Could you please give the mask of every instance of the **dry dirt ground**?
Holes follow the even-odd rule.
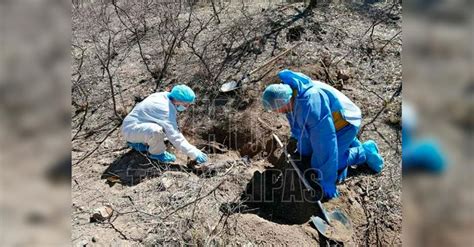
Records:
[[[187,20],[193,20],[171,53],[162,50],[173,44],[172,32],[166,37],[160,29],[161,17],[150,13],[139,20],[146,20],[149,29],[137,40],[126,16],[111,5],[87,4],[75,8],[73,14],[73,98],[72,135],[73,157],[72,200],[73,244],[77,246],[104,245],[136,246],[143,245],[291,245],[300,246],[340,244],[323,239],[309,222],[309,216],[319,213],[314,204],[303,202],[281,202],[288,192],[298,194],[299,188],[282,157],[282,152],[270,136],[274,132],[286,142],[290,129],[283,116],[263,111],[259,98],[266,84],[279,82],[275,73],[284,68],[291,68],[337,87],[361,107],[364,118],[360,136],[361,141],[375,139],[387,164],[381,174],[374,175],[364,166],[351,169],[347,180],[339,185],[340,197],[323,204],[330,210],[339,208],[351,219],[355,231],[347,245],[401,245],[401,133],[400,129],[401,101],[401,6],[382,4],[341,4],[317,7],[311,12],[305,12],[303,3],[281,4],[251,2],[217,4],[219,24],[210,5],[196,5],[191,16],[184,11],[174,20],[184,28]],[[174,164],[165,165],[149,160],[146,155],[130,150],[120,134],[120,119],[138,102],[154,91],[158,82],[157,91],[165,90],[178,82],[184,82],[196,91],[198,99],[193,108],[179,115],[181,129],[190,142],[209,153],[209,170],[201,171],[188,166],[187,158],[169,146],[179,159]],[[224,94],[217,90],[224,81],[238,78],[297,42],[302,42],[291,53],[253,75],[250,82],[235,92]],[[94,210],[106,204],[114,210],[110,219],[102,221],[91,220]],[[122,5],[132,19],[140,12]],[[163,70],[163,58],[172,53],[167,69]],[[272,200],[263,202],[248,199],[267,196]],[[110,81],[113,86],[115,104],[112,99]],[[112,79],[107,76],[107,60]]]

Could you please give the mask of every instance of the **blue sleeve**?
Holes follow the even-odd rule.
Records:
[[[330,186],[335,186],[337,177],[338,160],[337,137],[328,101],[324,97],[317,95],[310,105],[310,112],[306,126],[308,130],[312,149],[313,151],[311,159],[311,166],[319,170],[322,179],[323,187]]]
[[[298,140],[298,139],[301,135],[301,131],[297,125],[296,125],[295,121],[296,121],[295,117],[292,112],[288,113],[287,112],[286,116],[288,120],[290,126],[291,136],[292,137]]]

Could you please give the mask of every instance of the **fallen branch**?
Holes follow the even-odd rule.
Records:
[[[323,65],[324,71],[326,75],[328,82],[333,86],[335,86],[335,84],[330,75],[328,67],[327,67],[325,62],[321,59],[319,59],[322,65]],[[329,62],[328,66],[332,65]]]
[[[383,101],[384,103],[385,99],[384,98],[374,91],[370,89],[364,84],[363,84],[361,80],[359,80],[359,84],[367,91],[373,94]]]
[[[393,37],[389,39],[385,45],[381,48],[381,51],[383,51],[385,47],[389,44],[400,34],[401,34],[402,31],[400,31],[396,33]]]
[[[183,209],[192,204],[196,203],[210,195],[220,187],[227,179],[222,179],[221,182],[218,183],[217,186],[216,186],[203,196],[199,197],[194,200],[183,205],[174,210],[170,213],[161,219],[164,220],[166,219],[178,211],[182,210]]]
[[[78,127],[78,129],[76,133],[74,135],[72,139],[72,141],[76,139],[79,133],[81,132],[86,119],[86,117],[88,113],[89,105],[87,101],[86,100],[86,105],[85,107],[84,114]]]
[[[276,129],[272,127],[261,119],[262,118],[257,117],[258,123],[259,121],[262,125],[262,127],[272,132],[276,132],[277,131]]]
[[[215,232],[217,228],[224,219],[224,222],[222,228],[224,228],[230,215],[233,215],[230,213],[223,213],[220,218],[218,222],[214,227],[212,231],[210,232],[208,237],[212,236]],[[238,202],[240,199],[240,195],[238,195],[233,201],[232,199],[231,205]],[[240,203],[231,209],[231,213],[232,212],[242,204],[242,202],[240,202]],[[224,218],[225,216],[225,220]]]
[[[105,136],[98,144],[94,149],[82,157],[79,161],[72,165],[77,165],[81,163],[81,162],[85,160],[97,150],[105,141],[115,130],[119,128],[120,124],[117,124],[112,130],[108,132]]]
[[[401,83],[397,90],[393,93],[391,97],[388,101],[384,101],[383,107],[379,110],[375,116],[367,123],[363,125],[360,129],[358,136],[362,135],[362,134],[367,126],[374,123],[375,121],[387,107],[393,100],[396,96],[400,95],[402,89],[402,85]]]
[[[126,240],[130,240],[129,239],[123,232],[116,228],[114,224],[112,222],[108,222],[108,223],[112,228],[113,229],[118,233],[119,233],[122,238]]]

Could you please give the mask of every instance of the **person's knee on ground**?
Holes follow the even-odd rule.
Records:
[[[162,129],[160,128],[156,128],[151,131],[147,139],[147,143],[149,146],[148,153],[149,151],[150,155],[155,155],[160,154],[166,151],[166,146],[164,142],[165,135]]]
[[[360,145],[360,141],[356,139],[351,143],[351,146],[345,153],[340,156],[339,160],[338,175],[337,182],[340,183],[344,181],[347,177],[347,171],[349,166],[357,166],[363,164],[367,164],[374,172],[379,173],[381,172],[384,166],[384,159],[380,154],[376,143],[371,140],[367,141]]]
[[[344,182],[347,177],[347,175],[348,167],[346,166],[345,168],[338,170],[338,172],[337,183],[341,183]]]
[[[139,143],[127,142],[127,145],[131,148],[139,152],[147,152],[149,147],[144,143]]]
[[[164,163],[168,163],[173,162],[176,160],[176,156],[173,154],[166,151],[166,146],[164,142],[165,136],[164,132],[161,128],[157,128],[152,131],[149,139],[148,142],[150,146],[148,151],[149,153],[149,157]]]
[[[361,142],[355,137],[350,144],[348,149],[339,155],[338,162],[338,175],[337,182],[341,183],[347,178],[348,166],[354,166],[360,165],[366,163],[366,158],[365,151],[362,146]]]
[[[350,145],[351,149],[353,147],[358,147],[362,146],[362,144],[358,138],[356,136],[356,139],[355,137]]]

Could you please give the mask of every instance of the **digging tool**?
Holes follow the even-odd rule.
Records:
[[[349,240],[352,234],[352,225],[348,217],[343,213],[337,209],[333,211],[328,213],[325,209],[321,202],[318,199],[317,204],[322,213],[322,218],[317,216],[312,216],[311,219],[317,230],[324,236],[329,239],[335,240],[341,242],[345,242]],[[278,144],[284,151],[288,162],[292,165],[303,184],[308,191],[314,192],[314,189],[308,182],[301,171],[293,160],[281,141],[276,134],[272,134],[274,138]]]
[[[239,88],[242,83],[245,83],[249,81],[249,77],[253,74],[262,69],[279,58],[285,55],[290,52],[290,51],[302,43],[297,43],[291,47],[274,57],[267,61],[262,65],[246,74],[239,80],[238,81],[232,80],[221,85],[220,91],[223,92],[229,92]]]

